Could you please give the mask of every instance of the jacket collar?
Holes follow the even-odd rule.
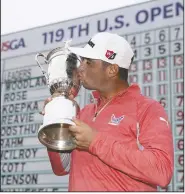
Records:
[[[118,96],[122,96],[126,93],[132,96],[136,96],[134,95],[139,94],[141,93],[140,86],[139,88],[138,84],[131,84],[128,88],[118,95]],[[101,101],[100,97],[100,93],[97,91],[92,91],[91,94],[92,98],[91,103],[97,103],[100,99]]]

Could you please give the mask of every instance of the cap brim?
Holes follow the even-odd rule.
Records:
[[[69,50],[73,53],[81,57],[93,59],[100,59],[97,53],[93,51],[86,48],[71,47],[69,47]]]

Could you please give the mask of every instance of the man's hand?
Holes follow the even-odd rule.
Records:
[[[44,106],[42,111],[39,112],[40,114],[45,115],[45,108],[46,104],[48,104],[52,99],[52,97],[48,97],[44,102]]]
[[[91,143],[97,134],[98,133],[97,130],[93,129],[85,123],[81,121],[80,120],[75,118],[75,119],[72,120],[75,122],[76,126],[70,126],[69,130],[71,131],[73,136],[75,137],[75,141],[77,146],[77,148],[85,150],[88,150]]]

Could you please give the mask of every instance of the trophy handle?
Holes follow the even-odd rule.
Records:
[[[44,54],[40,53],[37,53],[35,57],[35,59],[42,72],[46,79],[48,87],[49,87],[49,77],[47,73],[43,68],[40,63],[38,58],[41,57],[45,58],[44,59],[44,61],[47,65],[48,63],[48,62]]]

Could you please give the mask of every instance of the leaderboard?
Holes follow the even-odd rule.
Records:
[[[184,54],[183,45],[183,24],[167,27],[163,27],[155,29],[144,31],[138,33],[128,34],[123,35],[131,44],[135,54],[135,58],[133,64],[130,66],[128,80],[130,84],[134,83],[138,83],[141,88],[143,94],[156,100],[163,106],[167,113],[172,127],[174,146],[175,158],[174,175],[173,179],[167,188],[161,188],[158,190],[165,191],[184,191],[184,156],[183,152],[184,148],[184,112],[183,108],[184,104],[184,63],[183,52]],[[92,102],[92,97],[89,92],[89,102]]]
[[[155,99],[158,100],[165,109],[171,122],[173,135],[175,156],[174,158],[175,162],[174,171],[174,178],[169,186],[164,190],[173,191],[171,190],[180,191],[184,191],[184,156],[183,152],[184,148],[184,108],[183,110],[184,102],[184,65],[183,56],[184,52],[183,47],[183,24],[168,27],[164,27],[129,36],[128,35],[128,40],[136,40],[136,37],[138,37],[138,42],[133,42],[133,46],[135,49],[136,56],[135,60],[130,69],[129,79],[130,83],[134,82],[139,83],[142,89],[143,94]],[[139,40],[141,41],[139,44]]]
[[[141,88],[143,94],[159,101],[164,108],[168,115],[172,128],[174,147],[174,175],[169,185],[165,188],[159,188],[159,191],[184,191],[184,108],[184,47],[183,22],[184,6],[182,0],[156,0],[147,2],[85,17],[18,32],[1,36],[1,145],[1,191],[15,191],[34,192],[43,191],[47,192],[68,191],[69,176],[56,176],[52,171],[46,148],[40,143],[37,136],[38,130],[43,120],[43,116],[38,113],[43,109],[44,100],[50,95],[46,82],[35,60],[35,55],[40,52],[46,55],[50,50],[61,46],[64,40],[73,39],[72,46],[82,46],[87,43],[91,36],[96,33],[106,31],[117,33],[127,39],[130,43],[134,51],[135,55],[134,61],[129,70],[129,84],[138,83]],[[89,91],[82,87],[76,100],[81,108],[92,101],[92,97]],[[43,63],[43,68],[47,70],[47,65]]]

